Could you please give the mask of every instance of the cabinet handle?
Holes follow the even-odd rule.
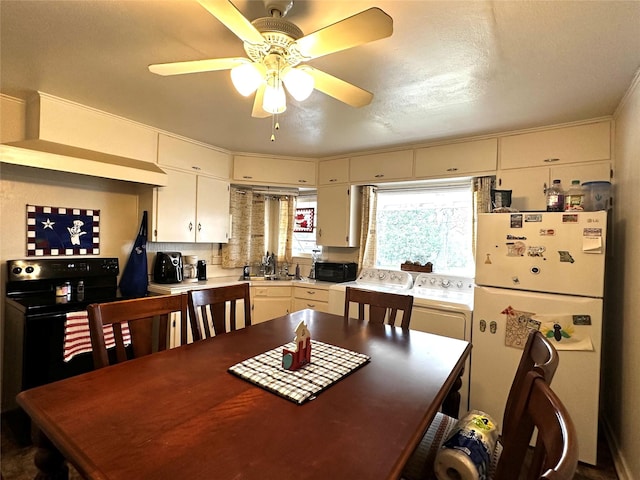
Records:
[[[303,179],[299,179],[298,182],[299,183],[307,183],[307,180]]]
[[[200,171],[201,169],[201,167],[196,166],[192,166],[192,170],[193,169],[197,171]]]
[[[548,158],[544,160],[544,163],[552,163],[557,162],[561,159],[557,158]]]
[[[196,228],[198,228],[198,232],[200,232],[202,227],[201,228],[201,223],[198,223],[198,227]]]
[[[546,195],[547,189],[548,187],[546,182],[544,182],[543,185],[543,194]]]
[[[317,292],[314,291],[311,291],[307,290],[307,294],[312,295],[313,295]]]
[[[451,172],[455,172],[459,169],[455,167],[450,167],[452,168],[449,168],[445,171]]]
[[[191,231],[193,230],[193,224],[194,223],[190,222],[188,227],[190,232]]]
[[[317,233],[320,238],[322,236],[321,229],[322,228],[318,228]]]
[[[329,182],[337,182],[337,179],[335,178],[331,178],[333,179],[329,179]]]
[[[246,179],[250,179],[254,178],[251,176],[245,175],[241,178]]]
[[[311,304],[307,303],[307,307],[311,308],[315,308],[315,304]]]
[[[384,177],[384,174],[377,174],[373,177],[378,178],[380,178]]]

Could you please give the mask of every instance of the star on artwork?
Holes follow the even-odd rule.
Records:
[[[48,217],[47,220],[45,222],[41,222],[43,225],[43,229],[45,229],[49,228],[53,230],[53,225],[56,223],[51,221]]]

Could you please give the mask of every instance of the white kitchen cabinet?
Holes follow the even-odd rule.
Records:
[[[149,211],[151,215],[151,241],[158,242],[191,243],[224,243],[228,241],[229,229],[229,182],[222,180],[193,174],[188,172],[166,168],[170,183],[165,187],[157,187],[150,191],[145,190],[140,196],[141,209]]]
[[[330,186],[322,186],[317,189],[317,206],[316,241],[318,245],[327,246],[352,247],[358,246],[361,216],[361,195],[359,187],[347,185],[332,185]]]
[[[332,160],[320,161],[318,165],[318,185],[327,185],[343,183],[347,183],[349,180],[349,158],[341,158]]]
[[[290,313],[291,309],[291,305],[292,287],[279,285],[261,285],[259,286],[251,286],[252,324],[258,324]]]
[[[611,165],[609,161],[603,161],[548,167],[543,167],[501,170],[497,176],[497,189],[504,190],[512,190],[512,207],[522,211],[546,210],[546,188],[556,179],[560,179],[564,189],[568,191],[572,180],[578,180],[582,183],[592,181],[611,181]]]
[[[196,211],[196,224],[195,241],[199,243],[227,243],[229,239],[230,189],[229,183],[223,180],[197,175],[197,182]]]
[[[225,153],[202,144],[195,142],[163,134],[159,134],[158,141],[158,164],[164,166],[188,170],[194,173],[212,176],[225,179],[230,179],[232,157],[230,153]]]
[[[329,312],[329,291],[328,287],[307,286],[300,286],[298,285],[294,287],[293,310],[291,311],[297,311],[305,309],[310,309],[322,312]]]
[[[316,163],[312,161],[251,156],[234,156],[233,163],[233,179],[244,183],[257,184],[284,185],[292,185],[300,187],[308,187],[316,185]]]
[[[475,174],[495,174],[497,166],[497,138],[488,139],[422,148],[415,150],[415,178],[427,178]]]
[[[507,169],[595,161],[611,159],[610,144],[610,121],[604,121],[595,123],[553,129],[529,133],[506,136],[500,138],[500,169]]]
[[[349,173],[349,181],[353,183],[366,182],[384,182],[401,179],[410,179],[413,175],[413,150],[403,150],[401,151],[391,152],[358,156],[350,158]]]

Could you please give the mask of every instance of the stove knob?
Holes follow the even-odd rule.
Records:
[[[462,281],[458,281],[456,284],[456,285],[458,288],[462,288],[463,287],[463,283]]]
[[[386,273],[384,272],[380,272],[380,274],[378,276],[380,280],[384,280],[382,279],[386,278]]]
[[[435,278],[431,278],[430,281],[431,285],[435,285],[436,284],[436,280]]]
[[[443,279],[441,282],[441,286],[445,288],[446,288],[450,287],[451,283],[450,280],[446,279]]]
[[[25,272],[29,274],[33,273],[35,269],[34,268],[33,266],[28,266],[25,268]]]
[[[15,267],[12,269],[12,273],[15,275],[19,275],[22,271],[22,268],[20,267]]]

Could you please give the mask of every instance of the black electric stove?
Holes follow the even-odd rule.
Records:
[[[28,443],[28,421],[15,403],[15,396],[21,391],[94,370],[91,353],[79,354],[66,363],[63,358],[64,342],[64,329],[67,313],[86,310],[89,304],[118,300],[117,278],[119,271],[118,258],[64,258],[48,259],[35,258],[22,260],[11,260],[7,262],[7,272],[4,344],[2,404],[4,414],[15,411],[18,421],[13,422],[12,428],[23,443]]]

